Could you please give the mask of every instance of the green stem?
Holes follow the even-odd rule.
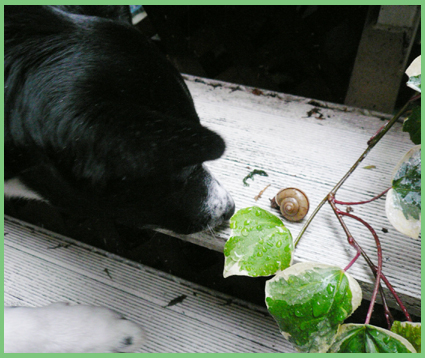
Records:
[[[347,172],[341,179],[324,198],[319,204],[314,211],[307,220],[302,228],[299,233],[294,243],[295,248],[303,235],[314,218],[326,202],[327,202],[329,195],[334,195],[350,176],[367,155],[370,151],[382,138],[391,128],[398,119],[406,112],[410,105],[412,101],[408,101],[400,111],[384,126],[368,141],[368,146],[351,168]]]
[[[366,149],[354,164],[348,171],[344,176],[335,186],[331,191],[330,194],[335,194],[337,191],[344,183],[348,178],[355,170],[368,154],[374,147],[391,128],[395,123],[403,114],[410,106],[410,102],[407,102],[401,110],[376,134],[368,141],[368,146]]]
[[[296,247],[301,238],[316,215],[326,202],[329,194],[319,203],[319,204],[313,212],[309,217],[303,226],[296,239],[294,243],[294,247]]]

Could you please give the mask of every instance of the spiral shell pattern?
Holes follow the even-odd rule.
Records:
[[[283,217],[290,221],[300,221],[305,217],[308,212],[309,208],[309,202],[308,198],[305,193],[300,190],[296,188],[287,188],[281,190],[276,194],[275,199],[276,203],[280,208],[281,213]]]

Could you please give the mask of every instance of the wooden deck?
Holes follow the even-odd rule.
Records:
[[[119,311],[125,316],[145,326],[149,334],[149,341],[142,352],[292,352],[293,348],[279,334],[277,326],[263,307],[257,307],[180,279],[7,217],[5,223],[5,303],[35,306],[57,301],[103,305]],[[228,144],[225,155],[219,160],[208,163],[209,168],[234,197],[237,209],[255,205],[271,211],[269,201],[279,189],[286,187],[299,187],[308,195],[313,209],[350,167],[364,150],[368,139],[383,125],[382,115],[287,95],[258,90],[187,76],[187,82],[203,124],[221,134]],[[421,241],[408,238],[394,230],[385,216],[385,200],[381,199],[367,205],[354,208],[355,214],[362,217],[374,227],[381,239],[384,261],[384,272],[412,313],[420,316],[421,281]],[[338,193],[338,199],[354,201],[367,200],[389,187],[392,169],[405,152],[412,146],[407,134],[402,132],[400,124],[396,124],[370,154]],[[316,261],[345,267],[355,254],[346,242],[345,235],[329,207],[324,207],[306,233],[295,251],[295,261]],[[207,232],[188,236],[169,234],[220,252],[231,231],[226,227],[220,227],[212,233]],[[363,260],[359,259],[349,272],[361,283],[365,298],[371,297],[372,277]],[[366,230],[357,223],[349,221],[350,230],[373,260],[376,256],[374,242]],[[242,180],[253,168],[268,172],[268,177],[255,176],[248,186],[244,186]],[[295,238],[303,223],[286,223]],[[257,202],[253,198],[269,183],[271,185]],[[171,306],[166,306],[177,297],[183,298],[181,302]],[[309,112],[316,107],[316,113]]]
[[[283,187],[297,187],[308,195],[312,211],[354,163],[367,147],[367,140],[390,118],[384,114],[287,95],[187,76],[187,82],[203,124],[221,134],[228,144],[224,157],[208,164],[214,174],[232,194],[236,203],[236,209],[256,205],[271,211],[269,200]],[[355,215],[362,217],[374,227],[380,238],[383,251],[384,262],[383,271],[412,313],[420,315],[421,267],[421,242],[407,237],[397,232],[390,224],[385,213],[385,198],[366,205],[353,207]],[[394,166],[413,145],[408,134],[401,131],[401,123],[397,123],[377,145],[338,192],[337,199],[344,201],[361,201],[370,199],[390,186]],[[326,205],[312,223],[295,251],[295,261],[316,261],[344,266],[356,255],[346,242],[346,237],[331,209]],[[221,227],[213,234],[206,232],[188,236],[169,234],[221,252],[230,232],[229,228]],[[347,220],[351,233],[373,259],[377,258],[374,240],[361,224]],[[362,258],[349,271],[362,285],[364,298],[370,298],[373,278]],[[253,168],[267,171],[269,177],[255,176],[249,187],[244,186],[242,180]],[[285,222],[295,238],[304,223]],[[257,202],[253,198],[269,184],[271,185]],[[315,107],[319,113],[309,114]],[[390,297],[390,303],[395,307],[395,303]]]
[[[307,193],[313,210],[366,149],[368,140],[384,123],[388,116],[379,113],[282,94],[200,79],[187,76],[188,83],[203,124],[223,135],[228,145],[224,158],[208,163],[213,173],[233,195],[238,209],[254,205],[273,211],[270,207],[269,201],[279,189],[286,187],[296,187]],[[383,271],[401,296],[412,313],[420,315],[421,267],[421,242],[397,233],[385,216],[385,198],[366,205],[353,207],[355,215],[362,217],[374,227],[380,238],[383,249],[384,265]],[[378,144],[339,191],[337,197],[341,201],[361,201],[370,199],[390,186],[391,175],[396,162],[413,146],[407,133],[402,132],[401,123],[397,123]],[[304,235],[295,252],[295,261],[314,261],[345,266],[355,254],[346,241],[345,235],[331,209],[325,206]],[[221,252],[230,233],[230,228],[222,227],[212,233],[201,233],[189,236],[169,234]],[[365,299],[371,298],[372,276],[363,259],[359,260],[349,271],[361,283]],[[373,260],[376,256],[375,242],[362,225],[355,222],[348,222],[351,232]],[[268,177],[255,176],[249,187],[244,186],[242,180],[252,169],[260,169],[268,172]],[[285,222],[295,238],[304,223]],[[267,184],[272,184],[257,202],[253,199]],[[310,114],[315,107],[319,113]],[[395,302],[390,298],[390,303],[395,306]]]
[[[54,302],[69,302],[75,304],[91,304],[112,308],[133,321],[142,325],[147,333],[147,343],[140,352],[151,353],[219,353],[294,352],[293,348],[280,334],[274,321],[264,308],[252,305],[156,270],[121,258],[106,252],[10,218],[5,218],[5,305],[41,306]],[[182,301],[175,304],[171,302]]]

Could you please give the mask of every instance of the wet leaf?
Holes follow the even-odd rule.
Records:
[[[333,342],[339,327],[344,321],[361,303],[362,295],[360,286],[351,276],[339,267],[310,262],[296,264],[279,273],[272,279],[266,282],[266,302],[268,309],[278,324],[282,334],[299,350],[303,352],[326,352]]]
[[[416,349],[417,353],[421,353],[421,323],[417,322],[404,322],[394,321],[394,322],[391,328],[391,331],[407,339],[413,346]]]
[[[407,83],[407,86],[413,89],[418,92],[421,92],[421,75],[417,75],[419,76],[414,76],[410,77]]]
[[[418,56],[407,69],[405,72],[408,75],[409,79],[407,83],[407,87],[408,86],[415,90],[419,92],[421,92],[421,56]]]
[[[396,166],[392,182],[392,189],[387,193],[386,206],[386,213],[389,220],[394,227],[400,232],[413,238],[418,238],[421,228],[421,147],[418,145],[411,149]]]
[[[242,209],[236,212],[230,220],[230,226],[232,230],[232,234],[226,243],[224,248],[225,262],[223,276],[226,277],[233,275],[242,275],[254,277],[263,276],[269,276],[288,267],[292,261],[292,253],[294,248],[291,234],[279,218],[265,210],[255,206]]]
[[[341,326],[338,331],[338,335],[334,343],[329,350],[330,353],[416,353],[415,348],[410,344],[408,340],[397,334],[379,327],[361,324],[347,324]]]

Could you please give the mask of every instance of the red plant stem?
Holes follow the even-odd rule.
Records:
[[[388,328],[390,330],[394,320],[388,306],[384,291],[381,285],[379,285],[379,290],[382,301],[382,303],[384,310],[384,315],[386,319]],[[358,258],[361,253],[361,252],[357,247],[357,242],[356,244],[354,240],[351,236],[351,241],[349,238],[349,243],[355,248],[357,249],[357,253],[356,256],[349,264],[343,271],[347,271]],[[374,268],[372,271],[376,279],[376,271]],[[381,279],[383,274],[381,272]]]
[[[359,252],[358,250],[356,255],[344,269],[344,271],[348,271],[351,266],[355,263],[361,254],[360,250]]]
[[[382,303],[384,310],[384,315],[386,319],[388,328],[390,330],[394,320],[388,306],[384,291],[381,285],[379,285],[379,290],[382,301]],[[358,250],[356,255],[355,257],[343,271],[347,271],[358,258],[362,251]],[[353,243],[352,239],[350,244],[354,247],[356,248],[356,247]],[[376,271],[372,270],[375,277],[376,279]],[[383,273],[381,271],[381,279],[382,277]]]
[[[382,304],[384,308],[384,315],[386,319],[388,327],[388,329],[390,329],[394,320],[389,309],[384,292],[381,285],[379,285],[379,290],[382,301]],[[376,269],[372,262],[370,260],[362,250],[358,244],[353,238],[352,236],[348,236],[348,240],[351,246],[352,246],[358,250],[358,253],[362,254],[364,257],[366,261],[372,269],[372,271],[376,279]],[[351,262],[345,269],[345,271],[348,270],[349,266],[351,266]],[[358,258],[357,254],[355,260],[352,260],[352,264]],[[349,232],[348,235],[350,235]],[[381,275],[382,277],[382,272]]]
[[[339,209],[335,205],[333,201],[333,197],[331,194],[329,197],[329,202],[335,213],[343,228],[346,233],[349,244],[355,248],[359,252],[360,252],[371,269],[376,279],[377,268],[370,259],[360,246],[355,240],[351,234],[342,218],[338,214]],[[390,329],[394,320],[389,309],[384,292],[381,285],[379,285],[379,290],[382,301],[382,304],[384,308],[384,314],[388,325],[388,329]],[[381,273],[381,277],[387,285],[390,291],[393,295],[402,309],[405,314],[407,319],[410,320],[410,317],[406,309],[394,290],[382,272]]]
[[[382,253],[379,243],[378,256],[378,266],[380,261],[381,269],[375,265],[370,261],[370,264],[368,263],[371,268],[377,277],[378,271],[381,278],[384,282],[399,305],[406,317],[407,321],[412,321],[410,316],[406,308],[390,283],[383,273],[381,272],[382,268]],[[337,209],[338,214],[350,217],[360,222],[368,228],[374,236],[376,241],[377,237],[379,242],[379,239],[376,234],[374,230],[370,225],[360,218],[348,213],[341,211]],[[366,255],[362,249],[362,256],[364,257]],[[380,250],[381,254],[379,254]],[[378,243],[377,244],[378,249]],[[376,294],[375,297],[376,300]]]
[[[382,303],[384,307],[384,315],[386,319],[387,323],[388,330],[390,330],[394,321],[394,320],[393,316],[392,316],[386,301],[384,298]],[[383,295],[383,290],[381,285],[380,287],[380,291],[381,297],[386,297],[381,295]]]
[[[375,240],[377,248],[378,256],[378,266],[376,270],[375,284],[373,289],[369,307],[365,322],[365,324],[369,324],[378,292],[380,284],[381,273],[382,269],[382,251],[379,239],[376,233],[371,226],[360,218],[351,214],[343,212],[336,207],[334,200],[334,195],[330,194],[328,197],[328,201],[336,215],[342,226],[347,235],[348,242],[357,249],[357,251],[362,253],[364,252],[354,239],[349,230],[341,216],[345,215],[355,219],[363,223],[369,230],[372,234]]]
[[[381,271],[373,263],[364,251],[351,235],[342,218],[338,213],[339,209],[335,206],[334,197],[336,193],[363,160],[373,148],[390,129],[393,125],[408,109],[411,103],[420,97],[420,95],[411,98],[395,116],[385,125],[367,142],[368,146],[355,163],[332,189],[322,200],[304,224],[297,236],[294,242],[295,248],[299,242],[314,218],[326,202],[329,202],[347,235],[348,241],[363,257],[375,276],[380,278],[376,280],[381,295],[385,311],[385,315],[389,328],[390,328],[393,319],[389,310],[383,290],[380,284],[380,279],[382,279],[386,285],[404,313],[408,321],[412,321],[405,307],[392,286]],[[349,265],[349,266],[356,261],[354,259]]]
[[[356,202],[343,202],[335,199],[333,200],[336,204],[343,205],[359,205],[369,203],[373,201],[378,199],[387,193],[391,188],[387,188],[385,191],[371,199],[366,201]]]
[[[412,102],[416,100],[421,98],[421,93],[418,93],[412,97],[409,101],[410,102]]]
[[[396,292],[386,277],[381,273],[381,277],[384,282],[396,300],[399,305],[405,316],[408,321],[412,322],[412,320],[406,308],[396,293]]]
[[[365,226],[366,226],[371,233],[375,240],[377,250],[378,262],[376,273],[375,283],[369,308],[368,312],[366,317],[365,324],[369,324],[378,292],[380,283],[382,267],[382,250],[381,246],[380,241],[374,229],[366,222],[360,218],[354,215],[341,211],[337,208],[337,214],[347,216],[352,218],[360,222]]]
[[[367,144],[370,145],[370,144],[380,133],[384,128],[386,125],[385,123],[372,137],[368,140]]]

